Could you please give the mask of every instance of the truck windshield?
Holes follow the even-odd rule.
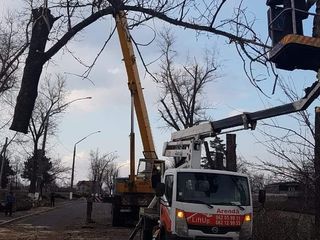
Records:
[[[250,205],[250,202],[248,180],[246,177],[230,175],[207,173],[182,172],[177,174],[177,201],[186,202],[190,202],[200,201],[204,202],[208,204],[217,205],[227,205],[248,206]]]

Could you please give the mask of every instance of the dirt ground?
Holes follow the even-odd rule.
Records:
[[[80,240],[93,239],[98,240],[102,239],[107,240],[127,240],[130,234],[132,229],[128,228],[115,228],[110,225],[104,225],[96,224],[92,225],[76,226],[72,229],[68,229],[61,231],[52,231],[49,229],[43,228],[36,228],[32,226],[26,225],[16,225],[11,225],[4,227],[0,228],[0,240],[37,240],[41,239],[58,240]],[[141,239],[137,235],[135,239],[136,240]]]

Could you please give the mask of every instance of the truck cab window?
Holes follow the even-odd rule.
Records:
[[[165,178],[165,196],[170,206],[171,206],[173,193],[173,175],[167,175]]]
[[[248,206],[251,204],[250,199],[248,180],[246,177],[220,174],[206,173],[200,173],[185,172],[177,174],[177,201],[186,202],[193,202],[199,200],[212,204],[221,205],[228,205],[233,202],[244,206]]]

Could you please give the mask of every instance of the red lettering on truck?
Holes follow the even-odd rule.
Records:
[[[241,223],[242,225],[244,219],[244,215],[235,215],[215,214],[195,213],[189,212],[185,212],[185,214],[188,224],[193,225],[215,226],[241,226]]]

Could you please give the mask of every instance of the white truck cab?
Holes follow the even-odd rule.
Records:
[[[252,200],[249,181],[247,176],[243,174],[227,171],[199,169],[178,168],[174,169],[168,169],[165,173],[163,180],[165,187],[165,191],[160,202],[160,215],[161,233],[162,239],[194,239],[203,240],[207,239],[226,240],[247,240],[252,239],[252,213],[253,215]]]

